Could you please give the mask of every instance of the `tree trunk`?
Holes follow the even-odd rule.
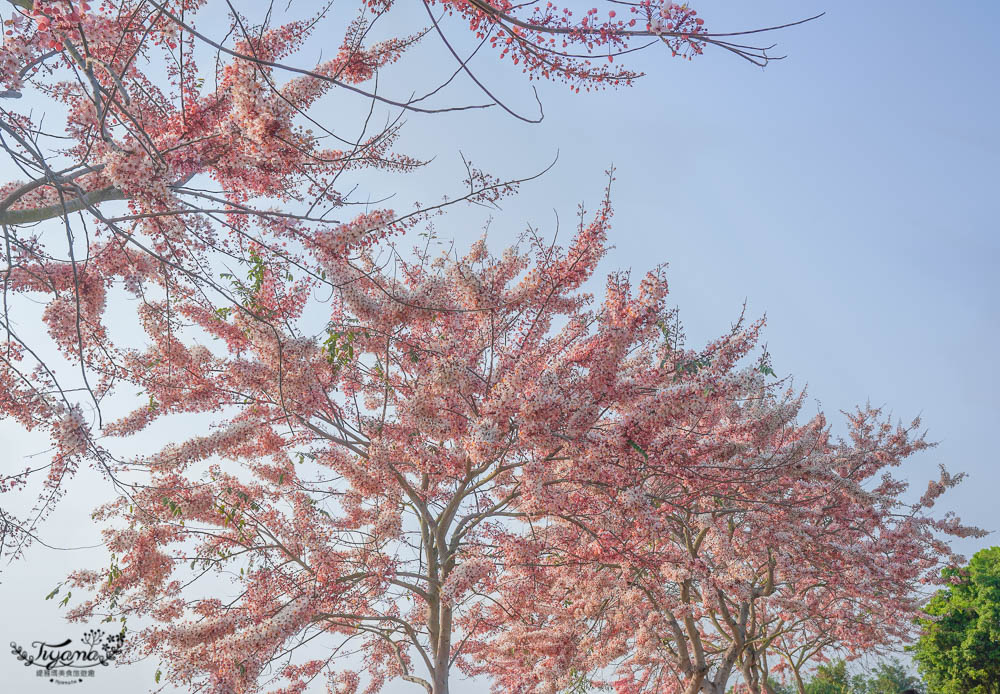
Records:
[[[805,694],[805,688],[804,683],[797,668],[793,668],[793,673],[796,686],[798,694]]]
[[[449,690],[448,681],[448,673],[447,669],[437,669],[434,674],[434,680],[432,684],[433,688],[432,690],[433,694],[448,694]]]
[[[451,641],[451,609],[443,604],[440,609],[440,624],[439,639],[434,654],[433,694],[449,694],[449,680]]]
[[[699,694],[702,690],[702,685],[708,681],[704,672],[697,672],[689,676],[690,677],[686,686],[683,694]]]

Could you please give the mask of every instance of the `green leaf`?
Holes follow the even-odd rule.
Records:
[[[639,444],[634,441],[630,439],[628,441],[629,445],[641,454],[647,462],[649,460],[649,456]]]

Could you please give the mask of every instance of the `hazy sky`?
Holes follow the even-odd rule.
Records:
[[[650,73],[629,90],[576,95],[559,85],[538,85],[546,117],[540,125],[524,124],[496,109],[448,116],[409,116],[401,149],[435,161],[422,173],[395,180],[399,201],[429,200],[460,189],[460,150],[479,166],[510,177],[536,172],[560,153],[557,165],[493,216],[490,245],[501,245],[530,224],[551,235],[557,212],[566,230],[578,202],[598,202],[608,164],[616,165],[614,248],[603,269],[633,268],[637,273],[667,261],[673,302],[679,306],[692,346],[725,332],[746,300],[751,318],[767,313],[766,341],[779,376],[792,375],[811,395],[806,415],[821,408],[841,432],[841,411],[870,400],[907,420],[919,414],[938,447],[913,459],[899,474],[911,480],[918,496],[940,462],[970,478],[938,503],[975,525],[996,529],[1000,478],[991,437],[998,425],[996,343],[1000,338],[997,222],[1000,82],[1000,4],[986,1],[964,3],[785,1],[745,3],[692,2],[713,30],[743,29],[781,23],[825,11],[823,19],[775,34],[783,60],[761,70],[718,51],[687,63],[651,49],[639,62]],[[56,604],[42,599],[71,566],[101,558],[98,552],[54,552],[35,545],[27,561],[4,569],[0,590],[6,619],[0,620],[0,642],[75,636],[82,628],[62,625]],[[87,514],[105,492],[95,475],[85,473],[43,534],[64,544],[93,544],[99,537]],[[405,97],[427,75],[451,71],[451,58],[431,39],[412,60],[386,75],[379,89]],[[513,66],[484,54],[473,67],[510,106],[533,114],[533,93]],[[107,673],[72,690],[133,693],[151,685],[155,662]],[[465,246],[478,236],[482,214],[458,212],[437,222],[438,233]],[[0,657],[0,690],[50,692],[10,656]],[[33,445],[4,428],[5,467],[20,467]],[[482,96],[466,84],[449,92],[448,102],[479,102]],[[335,97],[324,102],[331,120],[354,112]],[[993,536],[957,544],[966,554],[998,542]],[[483,691],[472,682],[453,686],[457,694]],[[393,692],[417,691],[400,685]]]

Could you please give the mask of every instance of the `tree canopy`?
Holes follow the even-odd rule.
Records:
[[[870,406],[847,414],[847,436],[836,437],[823,414],[800,419],[804,395],[779,378],[759,340],[764,321],[741,318],[706,345],[687,344],[662,265],[601,275],[597,268],[611,246],[613,170],[594,209],[582,207],[565,246],[531,227],[506,248],[492,248],[487,237],[459,239],[440,253],[429,244],[437,217],[459,202],[496,208],[519,185],[468,164],[460,195],[389,206],[355,196],[358,172],[415,173],[426,163],[397,150],[403,114],[506,109],[467,65],[482,46],[517,65],[527,79],[566,81],[574,90],[628,85],[641,75],[626,64],[635,50],[654,45],[686,58],[713,46],[760,65],[768,52],[709,31],[693,8],[660,0],[610,1],[580,13],[564,5],[486,0],[425,0],[411,32],[385,20],[405,4],[391,0],[355,2],[352,17],[333,31],[325,4],[306,17],[285,16],[258,2],[204,20],[205,0],[11,0],[2,51],[0,141],[17,178],[0,183],[2,318],[0,415],[52,439],[51,463],[4,476],[0,491],[18,490],[45,471],[37,506],[23,519],[2,512],[4,548],[19,557],[77,469],[88,462],[106,476],[115,495],[93,514],[103,529],[109,565],[78,567],[67,580],[78,593],[70,617],[126,621],[136,629],[128,656],[159,658],[157,679],[211,694],[301,693],[317,680],[337,694],[373,693],[400,679],[430,694],[446,694],[456,673],[480,677],[505,694],[552,694],[568,688],[610,687],[620,694],[721,694],[737,679],[754,694],[771,692],[770,675],[911,638],[920,606],[918,588],[955,560],[950,539],[982,534],[932,507],[960,478],[943,471],[915,503],[893,470],[929,446],[917,419],[905,424]],[[405,96],[383,94],[377,78],[428,38],[440,40],[455,61],[426,92]],[[320,103],[359,98],[367,108],[351,134],[323,120]],[[486,103],[444,104],[440,91],[463,75]],[[337,48],[320,60],[304,57],[306,41],[320,31]],[[148,451],[141,437],[159,426],[174,431],[170,445]],[[463,54],[451,39],[459,31],[473,45]]]
[[[519,114],[497,99],[467,64],[482,49],[510,63],[529,80],[553,80],[579,90],[631,85],[642,73],[629,66],[635,51],[659,46],[675,56],[692,58],[711,46],[763,66],[774,58],[732,32],[712,33],[693,7],[655,0],[624,4],[607,0],[583,12],[564,5],[517,4],[501,0],[429,0],[424,3],[362,0],[340,9],[321,2],[277,12],[267,3],[208,3],[204,0],[125,0],[91,3],[81,0],[12,0],[2,3],[4,32],[0,55],[0,147],[6,162],[0,188],[0,416],[24,429],[47,433],[54,451],[50,464],[3,472],[0,492],[30,488],[39,500],[29,513],[13,513],[0,506],[0,553],[22,554],[84,460],[114,481],[115,456],[97,442],[115,385],[130,379],[117,367],[136,342],[120,338],[126,328],[140,331],[154,313],[170,325],[180,317],[170,310],[172,298],[198,294],[220,312],[252,311],[231,279],[259,266],[260,248],[279,255],[289,267],[337,292],[340,287],[298,252],[318,232],[349,224],[359,233],[393,236],[457,203],[493,204],[517,185],[471,167],[458,194],[355,214],[358,171],[410,174],[426,163],[396,150],[405,114],[475,113],[486,108],[504,109],[514,117],[536,122],[543,113]],[[454,62],[430,72],[424,93],[390,96],[378,87],[377,75],[406,58],[419,42],[440,41]],[[320,111],[332,99],[366,105],[356,122],[335,124]],[[471,83],[477,98],[453,104],[440,92],[462,77]],[[306,58],[304,46],[314,37],[324,37],[324,59]]]
[[[798,684],[773,684],[774,694],[901,694],[907,690],[913,690],[920,694],[926,694],[927,690],[921,679],[913,674],[896,657],[879,662],[875,667],[852,673],[846,661],[841,659],[818,665],[810,677]]]
[[[928,616],[919,620],[923,632],[912,650],[921,673],[936,694],[995,694],[1000,691],[1000,546],[977,551],[965,568],[946,568],[943,575],[950,585],[938,592],[924,609]]]

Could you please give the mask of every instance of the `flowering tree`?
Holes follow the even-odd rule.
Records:
[[[570,674],[581,684],[609,684],[619,693],[653,692],[722,694],[736,675],[745,691],[774,693],[767,676],[791,667],[801,692],[802,667],[835,651],[856,656],[913,638],[922,584],[935,582],[942,562],[956,562],[943,537],[983,536],[980,530],[963,526],[953,517],[935,518],[928,512],[937,497],[959,480],[944,473],[915,505],[900,499],[907,486],[885,472],[928,444],[914,433],[918,424],[894,427],[875,410],[863,409],[850,418],[850,441],[833,441],[821,416],[802,426],[794,422],[802,400],[767,392],[754,372],[735,373],[728,379],[708,381],[711,395],[687,395],[694,408],[662,410],[653,401],[637,398],[620,423],[643,466],[628,463],[603,446],[594,450],[603,465],[613,461],[634,476],[581,505],[593,509],[586,522],[563,516],[546,528],[544,559],[506,573],[505,599],[485,608],[500,623],[500,615],[517,615],[521,622],[500,626],[484,660],[524,674],[512,690],[531,691],[537,671]],[[716,398],[720,389],[728,390],[728,397]]]
[[[597,310],[580,290],[604,253],[610,206],[607,199],[591,220],[584,217],[569,248],[562,250],[531,236],[525,253],[512,248],[495,258],[479,240],[463,258],[415,252],[416,261],[395,258],[390,272],[368,249],[374,220],[315,235],[315,252],[325,273],[341,286],[320,339],[302,332],[303,291],[287,284],[281,259],[260,248],[258,281],[244,295],[251,312],[220,313],[194,295],[175,309],[228,346],[222,357],[202,346],[188,347],[173,337],[165,320],[150,312],[152,346],[125,356],[124,370],[153,373],[147,387],[156,407],[143,406],[105,429],[124,437],[176,412],[202,412],[219,418],[219,429],[130,462],[151,473],[126,496],[100,509],[99,518],[118,520],[105,536],[114,558],[109,570],[74,573],[73,584],[97,590],[94,598],[72,612],[78,619],[99,613],[149,618],[140,648],[163,659],[169,680],[184,685],[205,684],[211,692],[256,691],[275,678],[289,681],[280,691],[301,691],[313,677],[327,676],[332,692],[355,692],[362,676],[331,667],[336,655],[355,647],[363,653],[365,691],[376,692],[390,679],[403,678],[434,694],[447,692],[452,668],[476,674],[503,618],[486,609],[514,566],[533,567],[549,548],[544,525],[562,517],[593,521],[579,489],[614,489],[635,479],[628,466],[645,465],[621,435],[621,413],[638,397],[666,412],[694,407],[690,394],[707,386],[691,365],[714,355],[716,377],[752,344],[752,334],[739,330],[698,356],[679,349],[666,353],[660,327],[669,317],[663,306],[666,286],[658,271],[647,275],[633,294],[626,276],[613,276]],[[500,665],[489,673],[506,692],[521,674]],[[601,465],[593,446],[616,451],[623,465]],[[567,672],[535,676],[553,687],[569,681]],[[220,585],[213,577],[235,581],[234,600]],[[313,644],[325,644],[317,657],[305,658]]]
[[[494,98],[450,38],[457,24],[534,78],[562,80],[576,90],[631,83],[639,74],[621,61],[649,41],[688,58],[713,45],[762,64],[768,53],[708,32],[692,9],[662,2],[617,3],[576,16],[568,8],[478,0],[427,0],[427,21],[411,35],[372,39],[396,2],[362,2],[332,58],[300,68],[294,60],[327,13],[277,26],[230,9],[225,39],[209,34],[197,0],[105,2],[96,10],[83,1],[12,1],[0,62],[3,97],[28,109],[0,111],[0,143],[22,176],[0,188],[4,268],[0,412],[25,427],[46,429],[55,445],[42,500],[26,522],[3,513],[4,532],[20,548],[82,460],[89,458],[114,479],[121,496],[101,509],[112,566],[71,577],[96,594],[73,615],[134,616],[146,623],[136,649],[161,657],[169,680],[227,693],[255,691],[276,682],[289,694],[322,677],[340,694],[402,678],[434,694],[447,692],[452,671],[490,678],[499,691],[549,692],[608,677],[618,691],[721,692],[735,674],[754,692],[768,689],[766,675],[784,660],[794,670],[831,649],[866,647],[907,636],[916,587],[948,552],[936,534],[975,532],[926,513],[934,498],[955,480],[944,476],[913,509],[901,506],[902,484],[876,476],[925,444],[908,429],[893,429],[868,410],[852,420],[853,441],[833,442],[822,419],[797,425],[798,399],[773,393],[768,362],[738,366],[753,348],[759,325],[742,325],[699,352],[685,350],[664,303],[665,281],[653,271],[633,293],[627,275],[613,275],[598,306],[581,290],[603,255],[611,208],[607,198],[564,251],[533,235],[496,258],[480,240],[466,256],[397,253],[393,239],[451,203],[349,213],[348,177],[357,170],[415,171],[423,162],[395,151],[401,121],[346,137],[316,114],[322,97],[353,95],[398,114],[499,106],[527,120]],[[390,98],[377,90],[377,75],[430,34],[456,57],[455,72],[420,96]],[[92,435],[123,439],[193,412],[215,428],[140,458],[119,456]],[[491,205],[517,186],[470,167],[461,199]],[[440,88],[462,73],[488,96],[485,104],[432,106]],[[104,423],[102,404],[138,386],[144,393],[129,415]],[[123,312],[108,308],[130,298],[140,337],[122,333]],[[337,656],[360,652],[364,672],[344,671]],[[65,117],[54,130],[36,115],[39,104]],[[40,320],[51,342],[20,329],[28,317]],[[0,492],[26,483],[30,471],[4,476]],[[68,386],[64,361],[80,374]]]
[[[72,584],[95,592],[72,616],[133,617],[145,624],[136,653],[160,657],[169,681],[214,692],[300,691],[321,677],[332,692],[378,691],[394,677],[436,694],[448,691],[452,670],[492,680],[498,692],[552,692],[605,680],[619,692],[724,692],[735,674],[754,692],[770,691],[766,677],[798,641],[829,628],[836,648],[873,648],[909,636],[920,580],[931,580],[948,548],[938,534],[975,534],[952,518],[936,520],[926,510],[956,479],[944,475],[915,507],[902,506],[903,484],[880,473],[926,445],[910,428],[891,427],[873,410],[855,415],[850,442],[832,442],[822,417],[796,424],[801,399],[774,392],[767,358],[741,368],[761,326],[737,324],[729,334],[697,353],[684,349],[664,300],[667,285],[658,271],[648,274],[633,293],[626,276],[612,276],[598,307],[581,290],[603,254],[611,208],[607,199],[563,251],[530,234],[526,252],[511,248],[495,258],[479,240],[465,256],[377,256],[377,218],[316,234],[313,251],[322,270],[340,286],[318,337],[305,331],[303,287],[288,285],[286,261],[260,247],[251,278],[236,280],[247,311],[219,311],[197,294],[178,301],[175,310],[227,347],[224,351],[183,344],[156,312],[147,314],[152,346],[123,356],[122,370],[145,375],[151,401],[104,430],[125,437],[181,412],[214,415],[218,428],[128,463],[150,474],[101,510],[112,566],[73,574]],[[364,666],[362,672],[345,671],[337,656],[354,652]]]
[[[400,115],[495,107],[513,111],[490,96],[450,37],[466,27],[533,78],[563,80],[576,90],[631,83],[640,74],[620,63],[635,49],[664,43],[674,55],[690,57],[713,45],[761,65],[769,60],[766,50],[730,42],[735,34],[711,34],[692,8],[654,0],[626,6],[611,1],[581,14],[549,4],[516,5],[492,0],[428,0],[425,26],[415,26],[413,34],[374,39],[397,4],[391,0],[357,2],[357,15],[346,26],[334,31],[327,6],[319,7],[314,16],[275,25],[270,9],[253,5],[242,11],[227,2],[228,17],[204,16],[205,0],[120,0],[92,4],[83,0],[7,0],[0,53],[0,145],[15,176],[0,183],[2,336],[0,345],[0,415],[24,427],[48,432],[54,446],[44,491],[31,517],[16,518],[0,510],[5,544],[21,549],[84,457],[114,475],[113,456],[95,443],[94,430],[101,430],[102,405],[118,384],[136,381],[119,367],[128,349],[137,345],[114,330],[128,322],[124,320],[127,302],[139,305],[137,327],[165,325],[172,339],[188,339],[175,328],[176,302],[201,294],[216,310],[251,312],[233,284],[218,276],[245,276],[266,248],[299,278],[336,288],[308,252],[314,235],[338,229],[344,220],[336,218],[355,202],[348,179],[358,169],[410,172],[423,163],[393,149],[400,131]],[[455,70],[423,94],[397,99],[379,93],[377,73],[405,56],[423,36],[438,37],[456,58]],[[385,128],[372,128],[373,119],[357,123],[350,134],[324,121],[316,108],[324,97],[363,98],[392,114]],[[383,210],[353,223],[359,228],[376,223],[386,232],[403,230],[440,206],[425,203],[410,210]],[[486,103],[448,106],[435,95],[461,72],[488,95]],[[333,57],[306,65],[296,64],[306,40],[322,28],[324,35],[341,37]],[[458,200],[492,201],[509,183],[470,171],[467,191]],[[23,487],[34,470],[4,471],[0,491]],[[40,321],[52,339],[40,340],[25,324]],[[115,327],[107,323],[107,306],[116,302]],[[267,9],[255,20],[247,11]],[[76,376],[60,367],[72,363]]]

